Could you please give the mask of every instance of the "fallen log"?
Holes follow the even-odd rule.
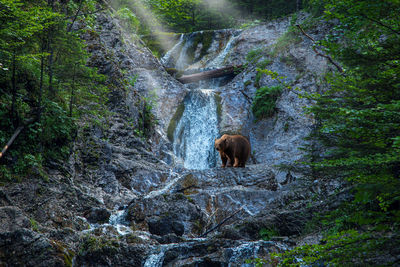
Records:
[[[187,83],[191,83],[199,81],[208,79],[221,77],[227,75],[232,74],[236,71],[242,67],[242,65],[238,65],[234,66],[230,66],[218,69],[211,70],[193,74],[188,75],[184,75],[176,79],[178,80],[182,83],[186,84]]]
[[[35,118],[30,118],[32,119],[29,119],[22,125],[17,128],[12,136],[3,149],[0,153],[0,158],[1,158],[12,144],[14,141],[24,128],[26,126],[30,124],[35,121]]]

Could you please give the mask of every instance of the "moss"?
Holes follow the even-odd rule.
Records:
[[[73,259],[75,255],[75,251],[74,251],[70,249],[63,243],[59,241],[55,240],[51,240],[51,242],[52,246],[56,248],[58,252],[58,256],[63,258],[65,266],[70,267],[72,266]]]
[[[273,62],[273,61],[267,58],[268,59],[265,59],[257,63],[257,67],[261,69],[264,69]]]
[[[279,234],[279,232],[274,228],[262,228],[261,230],[260,228],[259,235],[260,239],[262,239],[266,241],[270,240],[272,237],[280,235]]]
[[[38,222],[32,218],[28,219],[30,220],[31,227],[33,231],[38,232],[39,232]]]
[[[171,75],[174,75],[178,73],[178,70],[175,68],[165,68],[165,69],[167,72],[168,73]]]
[[[284,132],[287,132],[289,128],[289,124],[287,121],[284,125]]]
[[[213,31],[207,31],[203,32],[203,40],[202,42],[203,46],[200,53],[200,58],[206,55],[206,54],[212,43],[213,37]]]
[[[183,180],[182,182],[182,186],[185,188],[196,186],[198,185],[198,181],[196,180],[192,174],[188,174]]]
[[[151,34],[142,36],[142,39],[145,43],[147,47],[151,50],[156,57],[159,58],[164,54],[170,49],[171,49],[176,42],[180,35],[175,33],[161,32],[156,32]]]
[[[200,34],[199,32],[194,38],[193,43],[188,50],[187,53],[188,56],[191,61],[190,63],[195,61],[196,60],[195,55],[195,53],[199,44],[203,44],[200,53],[199,58],[201,58],[206,55],[207,51],[210,47],[212,43],[214,33],[212,32],[214,31],[205,31]]]
[[[219,93],[216,93],[214,96],[217,108],[217,116],[218,122],[220,122],[222,117],[222,99]]]
[[[195,204],[195,202],[190,196],[186,196],[187,199],[190,203]]]
[[[125,237],[127,243],[130,244],[139,244],[143,243],[143,239],[142,239],[139,237],[133,234],[130,234]]]
[[[279,54],[287,50],[288,50],[289,46],[293,44],[297,44],[301,42],[303,40],[302,39],[296,31],[294,27],[290,27],[288,31],[279,38],[278,39],[274,47],[272,54],[272,56],[276,57]]]
[[[246,80],[248,81],[244,82],[244,86],[246,87],[250,85],[252,82],[251,80]]]
[[[107,239],[103,237],[99,237],[92,235],[88,234],[84,239],[80,247],[80,249],[79,253],[82,254],[86,252],[92,252],[96,251],[101,250],[104,248],[112,249],[117,250],[119,247],[118,241],[113,239]]]
[[[174,133],[177,125],[182,116],[185,109],[185,106],[183,101],[182,101],[177,108],[177,109],[174,115],[171,119],[169,125],[167,129],[167,136],[170,141],[173,142],[174,137]]]
[[[260,88],[260,82],[263,75],[263,73],[261,72],[257,72],[254,83],[254,85],[256,88]]]

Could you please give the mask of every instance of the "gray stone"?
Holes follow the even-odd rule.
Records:
[[[0,233],[8,232],[12,232],[18,229],[23,228],[30,228],[31,225],[29,220],[22,212],[18,207],[10,206],[6,206],[4,207],[0,207]]]
[[[91,208],[85,215],[85,216],[90,223],[104,223],[108,222],[111,214],[107,209],[103,208]]]

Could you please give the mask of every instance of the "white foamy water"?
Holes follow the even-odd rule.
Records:
[[[218,125],[217,108],[214,92],[211,90],[198,89],[190,92],[184,100],[185,109],[181,118],[174,132],[174,151],[175,155],[182,159],[184,163],[184,167],[190,169],[206,169],[216,166],[217,152],[214,147],[214,141],[219,135]]]

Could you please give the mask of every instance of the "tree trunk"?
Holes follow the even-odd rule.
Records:
[[[76,71],[76,67],[77,63],[76,65],[75,63],[73,71],[73,76],[71,88],[70,104],[69,107],[69,117],[72,117],[73,105],[75,94],[75,83]]]
[[[43,89],[44,63],[44,56],[42,55],[40,58],[40,75],[39,86],[39,90],[38,109],[39,107],[38,114],[38,121],[40,125],[41,119],[42,107]],[[43,54],[45,50],[46,48],[45,38],[43,33],[42,37],[42,41],[41,52]]]
[[[10,114],[11,120],[14,126],[14,129],[18,124],[17,119],[15,114],[16,112],[15,110],[17,90],[16,87],[16,51],[14,48],[12,63],[12,101]]]
[[[48,66],[49,84],[49,92],[52,98],[55,98],[56,93],[53,86],[53,56],[54,52],[53,47],[52,49],[50,44],[51,40],[51,37],[49,36],[48,38],[49,42],[48,46],[50,50],[50,53],[48,57]]]
[[[84,0],[80,0],[80,4],[76,13],[70,25],[68,26],[67,31],[68,32],[70,32],[72,29],[73,25],[75,22],[78,16],[83,4]]]
[[[296,11],[299,11],[302,7],[302,0],[296,0]]]
[[[54,98],[55,96],[55,92],[53,86],[53,61],[54,49],[53,49],[51,44],[52,42],[52,38],[54,27],[55,26],[51,26],[48,30],[47,42],[47,48],[49,52],[48,61],[48,65],[49,85],[49,90],[48,90],[51,97]],[[50,8],[54,11],[54,0],[48,0],[48,4]]]

